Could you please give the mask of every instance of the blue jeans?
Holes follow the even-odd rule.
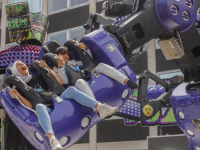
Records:
[[[66,99],[73,99],[80,104],[91,108],[96,109],[96,104],[99,102],[95,100],[96,99],[90,97],[84,93],[74,87],[70,86],[72,87],[67,88],[61,95],[60,97]],[[52,109],[42,104],[37,104],[36,107],[36,112],[38,116],[38,119],[39,123],[43,129],[46,134],[46,132],[49,133],[54,134],[53,130],[52,125],[49,114],[52,112]]]
[[[52,112],[52,109],[48,107],[43,104],[37,104],[36,107],[36,111],[38,118],[39,123],[42,128],[46,134],[46,132],[49,133],[54,134],[51,121],[49,114]]]
[[[96,104],[99,102],[97,101],[93,98],[87,95],[76,88],[72,86],[71,86],[65,90],[60,96],[61,98],[68,99],[73,99],[78,103],[85,106],[95,109],[96,109]]]

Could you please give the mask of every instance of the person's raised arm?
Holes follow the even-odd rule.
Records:
[[[16,96],[21,100],[24,105],[32,109],[33,109],[32,105],[27,99],[22,96],[21,95],[16,89],[12,89],[11,91],[10,89],[10,94],[12,98],[16,98]]]
[[[79,43],[78,47],[84,50],[87,50],[89,48],[83,43]]]
[[[63,85],[63,82],[59,76],[47,65],[45,61],[41,60],[40,61],[40,65],[42,68],[46,67],[49,71],[52,76],[54,76],[54,77],[60,85]]]

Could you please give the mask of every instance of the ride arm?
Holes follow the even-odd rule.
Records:
[[[141,120],[146,120],[151,118],[163,107],[170,106],[171,100],[171,94],[175,87],[174,85],[175,85],[179,84],[183,82],[183,77],[179,76],[172,77],[170,80],[171,84],[166,83],[166,82],[150,72],[151,71],[147,70],[140,75],[139,80],[138,99],[139,104],[140,102],[141,108]],[[158,83],[164,87],[166,91],[156,99],[148,100],[147,94],[147,90],[149,81],[149,79],[151,79],[157,83]],[[148,113],[149,109],[151,109],[152,113]],[[146,110],[147,108],[148,110],[148,111]],[[150,104],[150,108],[149,106]]]
[[[199,73],[200,69],[199,65],[200,59],[199,51],[200,47],[200,35],[195,24],[196,12],[196,8],[200,8],[200,3],[198,0],[194,0],[191,8],[187,6],[184,2],[177,2],[177,7],[183,10],[178,15],[174,15],[172,10],[174,2],[166,0],[162,1],[158,0],[140,0],[139,3],[138,9],[127,18],[120,23],[116,26],[112,24],[103,26],[104,30],[112,34],[120,43],[123,48],[125,58],[129,61],[132,56],[132,51],[143,45],[153,39],[158,38],[163,42],[162,47],[159,43],[163,53],[169,55],[169,57],[165,56],[167,60],[174,59],[177,64],[181,70],[184,74],[184,82],[196,81],[200,81],[200,75]],[[190,15],[189,21],[185,21],[185,16],[180,14],[184,14],[186,10]],[[110,4],[110,6],[114,4]],[[123,12],[123,10],[120,11]],[[109,15],[112,16],[112,14]]]
[[[106,14],[104,15],[106,16],[114,16],[112,17],[118,16],[122,16],[130,13],[134,13],[138,8],[139,2],[139,0],[125,0],[120,2],[110,1],[105,1],[102,6],[103,11],[101,12]]]
[[[86,25],[85,23],[83,27],[85,28],[85,35],[90,33],[94,31],[95,30],[99,29],[101,23],[103,25],[109,24],[107,25],[114,23],[114,20],[110,19],[107,19],[103,17],[99,14],[95,13],[91,13],[88,18]]]

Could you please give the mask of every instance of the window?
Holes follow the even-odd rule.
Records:
[[[177,75],[179,75],[184,76],[182,72],[179,70],[169,70],[171,71],[158,72],[157,75],[159,77],[162,79],[168,79]]]
[[[82,4],[88,2],[90,0],[70,0],[70,6],[73,6]]]
[[[79,29],[71,30],[69,35],[69,39],[75,39],[79,37],[84,31],[84,29],[82,28]]]
[[[9,0],[9,4],[23,2],[28,2],[29,4],[29,8],[30,12],[35,13],[41,13],[42,11],[42,0]]]
[[[54,35],[49,35],[49,40],[54,40],[61,46],[65,45],[64,44],[67,40],[67,33],[65,32],[59,32],[61,33],[52,34]]]
[[[63,31],[55,33],[49,34],[48,37],[49,42],[50,40],[54,40],[60,44],[62,47],[63,45],[67,40],[74,39],[78,38],[84,31],[83,27],[76,27],[78,28],[70,29]]]
[[[156,49],[160,49],[160,46],[158,44],[159,39],[154,40],[156,41]]]
[[[146,51],[147,51],[147,44],[148,43],[144,44],[143,50]]]
[[[49,12],[52,12],[67,8],[67,0],[50,0],[49,3]]]
[[[71,7],[73,7],[73,8],[77,6],[78,7],[84,5],[88,5],[89,0],[49,0],[49,13],[51,14],[59,12],[67,9]],[[97,1],[101,1],[103,0],[99,0]]]

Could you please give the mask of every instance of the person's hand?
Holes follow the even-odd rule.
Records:
[[[85,50],[89,48],[83,43],[79,43],[78,47]]]
[[[40,60],[40,65],[42,68],[47,67],[48,67],[45,61],[44,60]]]
[[[16,96],[19,97],[20,95],[20,94],[17,90],[13,89],[11,91],[10,89],[10,94],[12,98],[16,98]]]
[[[64,60],[62,56],[58,56],[57,59],[58,67],[60,67],[58,68],[63,67]]]

